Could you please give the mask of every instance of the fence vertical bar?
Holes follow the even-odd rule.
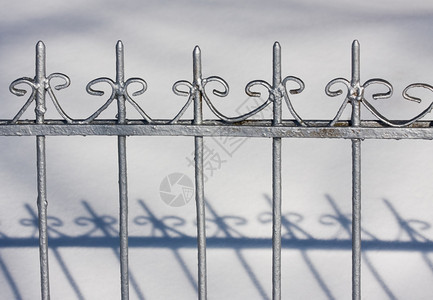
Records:
[[[37,179],[38,197],[37,201],[38,211],[39,233],[40,268],[41,276],[41,296],[42,300],[50,300],[49,281],[48,246],[47,215],[47,208],[48,204],[47,199],[46,176],[46,165],[45,136],[39,135],[36,138],[37,160]],[[35,84],[37,89],[35,98],[36,104],[35,112],[36,114],[36,124],[44,124],[44,115],[46,111],[45,100],[46,68],[46,54],[44,42],[39,41],[36,46],[36,69]]]
[[[127,183],[127,171],[126,148],[126,136],[118,136],[118,153],[119,175],[119,225],[120,247],[120,260],[121,282],[121,294],[122,300],[129,300],[129,281],[128,258],[128,206]],[[118,41],[116,45],[116,82],[119,86],[120,91],[117,95],[118,113],[118,124],[126,124],[126,111],[125,98],[122,92],[124,88],[124,51],[122,42]]]
[[[352,300],[361,300],[361,139],[352,139]],[[360,47],[359,42],[355,40],[352,45],[352,80],[351,85],[354,90],[353,90],[351,102],[352,102],[352,111],[351,122],[353,127],[360,127],[360,122],[361,118],[360,113],[360,101],[362,98],[362,89],[360,86]]]
[[[200,300],[203,300],[207,298],[207,281],[206,258],[206,242],[205,219],[204,181],[203,172],[203,136],[195,136],[195,189],[196,204],[197,226],[198,258],[198,294]],[[203,119],[202,106],[202,93],[201,95],[202,79],[201,52],[200,48],[196,46],[193,52],[193,85],[195,89],[194,92],[194,124],[198,125],[202,124]]]
[[[273,300],[277,300],[281,299],[281,193],[282,195],[281,186],[281,137],[275,137],[272,142],[272,152],[273,196],[273,210],[272,247],[273,257],[272,261],[273,291],[272,290]],[[281,48],[279,43],[275,41],[273,49],[273,89],[274,93],[273,98],[273,126],[281,126],[282,117],[281,96],[279,92],[281,81]]]

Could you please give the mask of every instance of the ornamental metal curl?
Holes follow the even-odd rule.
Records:
[[[260,97],[260,93],[254,92],[251,91],[251,87],[255,85],[260,85],[266,88],[269,94],[267,101],[257,108],[262,108],[262,109],[272,102],[273,102],[274,108],[273,125],[280,125],[282,120],[282,114],[281,101],[283,97],[289,110],[289,111],[299,125],[303,126],[307,126],[307,123],[298,115],[293,106],[289,97],[289,94],[299,94],[304,90],[305,86],[304,82],[299,78],[292,76],[287,76],[282,81],[281,76],[282,73],[281,68],[281,47],[279,43],[275,41],[273,48],[273,84],[271,85],[265,81],[261,80],[251,81],[246,88],[246,93],[250,96]],[[296,82],[299,86],[299,88],[287,91],[286,84],[290,81]]]
[[[229,92],[229,87],[226,81],[220,77],[216,76],[212,76],[207,78],[197,78],[191,83],[185,80],[182,80],[175,82],[172,89],[175,94],[179,96],[187,96],[188,98],[186,103],[179,112],[170,122],[170,124],[174,124],[182,117],[186,110],[190,105],[192,101],[196,96],[200,97],[205,100],[206,103],[210,109],[217,117],[226,122],[230,122],[230,123],[243,121],[251,115],[247,114],[236,117],[227,117],[216,108],[211,101],[207,95],[205,88],[207,83],[212,82],[216,82],[221,84],[223,90],[213,89],[212,93],[219,97],[226,97]],[[194,54],[198,54],[200,57],[200,50],[197,46],[194,51]],[[187,87],[187,92],[178,88],[182,86]],[[197,116],[198,118],[202,118],[202,116]]]
[[[249,82],[245,88],[245,93],[251,97],[261,97],[261,93],[252,90],[253,87],[259,85],[264,87],[268,92],[268,96],[265,102],[260,105],[256,108],[244,114],[233,117],[229,117],[220,112],[211,101],[206,91],[206,85],[210,82],[217,82],[222,86],[222,90],[213,89],[212,93],[216,96],[221,97],[226,97],[229,92],[229,87],[226,81],[220,77],[216,76],[211,76],[207,78],[202,78],[201,59],[201,50],[197,45],[193,52],[193,70],[194,77],[192,83],[186,80],[182,80],[175,82],[172,88],[173,92],[179,96],[185,96],[189,98],[179,112],[170,122],[172,124],[176,123],[183,115],[194,99],[196,98],[194,119],[202,121],[201,99],[203,99],[213,114],[223,121],[229,123],[234,123],[243,121],[260,112],[273,102],[281,101],[281,98],[284,98],[291,113],[299,123],[304,126],[307,124],[303,121],[295,111],[287,94],[297,94],[303,91],[305,86],[302,80],[296,77],[290,76],[286,77],[282,82],[280,78],[277,84],[273,86],[262,80],[257,80]],[[274,79],[277,73],[281,78],[280,47],[279,43],[274,43]],[[286,84],[289,81],[293,81],[299,84],[299,88],[287,91]],[[186,90],[179,89],[184,86]]]
[[[35,97],[37,89],[34,79],[26,77],[24,77],[16,80],[11,83],[9,87],[10,92],[17,96],[24,96],[27,92],[26,90],[17,88],[18,85],[22,84],[26,84],[30,86],[31,87],[31,91],[30,95],[28,99],[25,103],[24,105],[11,121],[12,124],[16,123],[18,120],[27,109],[34,100],[35,102]]]
[[[188,97],[188,100],[179,112],[170,122],[170,124],[175,124],[183,115],[194,99],[194,119],[196,123],[201,123],[203,117],[202,114],[202,104],[201,99],[204,99],[213,114],[223,121],[230,123],[240,122],[259,112],[267,106],[269,101],[250,112],[236,117],[229,117],[220,112],[213,104],[206,92],[206,85],[210,82],[214,82],[218,83],[222,86],[222,90],[213,89],[212,93],[216,96],[221,97],[226,97],[229,92],[229,87],[227,82],[219,76],[211,76],[207,78],[202,78],[201,59],[201,50],[197,45],[193,52],[193,82],[182,80],[175,82],[172,89],[175,94],[179,96],[184,96]],[[185,87],[187,91],[179,89],[181,87]]]
[[[248,83],[245,87],[245,93],[250,97],[261,97],[262,93],[255,89],[260,87],[268,93],[266,100],[260,102],[258,106],[246,113],[236,116],[228,116],[222,113],[215,105],[206,89],[211,82],[219,86],[211,91],[217,97],[226,97],[229,93],[229,86],[223,78],[216,76],[202,78],[201,53],[200,49],[197,45],[193,52],[193,78],[191,82],[184,80],[175,82],[172,89],[175,95],[187,97],[185,104],[172,120],[160,120],[165,124],[175,124],[180,120],[194,100],[194,124],[201,124],[203,120],[202,106],[204,102],[218,119],[226,123],[239,123],[259,113],[272,103],[273,109],[272,126],[279,126],[283,125],[282,114],[282,102],[284,102],[294,120],[295,125],[315,127],[323,127],[325,122],[330,126],[335,126],[340,119],[349,102],[352,106],[351,127],[359,127],[361,123],[360,110],[361,104],[380,121],[381,126],[406,127],[420,120],[433,110],[433,102],[418,115],[407,121],[392,121],[379,112],[372,104],[371,100],[388,99],[393,95],[393,87],[388,81],[378,78],[368,80],[362,84],[360,80],[360,46],[358,41],[354,41],[352,45],[352,76],[350,80],[343,78],[335,78],[326,85],[325,92],[329,97],[335,97],[343,94],[343,90],[334,87],[338,85],[344,85],[347,90],[345,97],[334,118],[330,121],[306,121],[297,113],[289,96],[301,93],[305,87],[304,81],[294,76],[281,77],[281,45],[275,41],[273,48],[273,79],[272,84],[262,80],[255,80]],[[46,76],[46,63],[45,46],[41,40],[36,46],[36,74],[34,78],[22,77],[12,82],[9,87],[10,92],[17,96],[25,96],[29,90],[22,87],[27,84],[30,88],[30,94],[24,104],[12,120],[4,122],[11,124],[16,124],[34,101],[36,105],[35,111],[36,115],[35,123],[40,124],[45,123],[46,104],[45,97],[49,96],[60,116],[69,124],[90,124],[116,100],[118,104],[117,124],[126,124],[126,103],[130,104],[141,115],[143,122],[151,124],[155,123],[133,98],[146,92],[147,84],[145,80],[135,77],[124,80],[124,53],[122,41],[118,41],[116,45],[116,80],[105,77],[100,77],[89,82],[86,87],[87,94],[98,96],[103,96],[105,92],[98,88],[98,84],[107,84],[112,89],[108,98],[102,106],[84,120],[72,119],[62,108],[53,90],[60,90],[69,87],[71,81],[67,75],[60,73],[53,73]],[[413,96],[409,93],[415,88],[422,88],[433,91],[433,86],[425,83],[414,83],[406,87],[402,94],[404,99],[420,103],[421,99]],[[382,85],[387,90],[372,95],[370,100],[365,96],[365,90],[372,85]],[[292,89],[288,89],[287,84],[293,80],[299,87]],[[137,85],[136,91],[129,91],[132,85]],[[52,80],[62,80],[59,84],[54,85]]]
[[[249,82],[246,87],[245,90],[248,96],[253,97],[261,97],[261,93],[252,91],[251,88],[256,85],[260,85],[266,88],[268,92],[268,97],[266,101],[261,105],[254,110],[248,113],[249,117],[257,113],[263,109],[271,103],[277,103],[278,100],[280,103],[283,97],[291,114],[295,119],[300,126],[307,126],[307,124],[296,112],[292,104],[288,94],[297,94],[301,93],[305,89],[305,85],[302,80],[296,77],[292,76],[288,76],[281,81],[275,88],[265,81],[261,80],[257,80]],[[299,89],[294,89],[287,91],[286,85],[288,81],[293,81],[299,84]]]
[[[433,91],[433,87],[431,85],[423,83],[415,83],[408,86],[403,90],[402,94],[405,99],[419,103],[421,103],[422,100],[420,98],[409,95],[408,92],[411,89],[420,87],[423,88]],[[432,111],[433,107],[433,101],[426,109],[417,116],[411,119],[409,122],[413,123],[419,120]]]
[[[349,101],[352,105],[352,126],[359,126],[361,121],[359,108],[360,103],[377,118],[382,122],[392,127],[405,127],[410,125],[419,120],[431,111],[433,107],[433,103],[425,110],[420,114],[408,121],[400,122],[391,121],[380,113],[378,111],[364,96],[364,92],[367,87],[374,84],[379,84],[385,86],[388,90],[385,92],[372,94],[374,100],[391,98],[393,91],[393,87],[388,81],[378,78],[374,78],[367,81],[362,85],[360,82],[360,47],[359,43],[356,39],[352,45],[352,78],[350,82],[344,78],[338,78],[334,79],[327,84],[325,88],[326,94],[331,97],[335,97],[340,95],[344,92],[341,89],[337,90],[331,90],[332,86],[336,84],[344,84],[347,88],[347,93],[345,98],[336,115],[329,124],[329,126],[334,126],[340,118]],[[403,97],[408,100],[414,101],[420,103],[421,99],[408,95],[407,91],[412,88],[417,87],[422,87],[433,91],[433,87],[426,84],[411,84],[403,92]]]
[[[23,106],[10,122],[11,124],[15,124],[28,108],[33,101],[37,102],[35,111],[38,124],[43,122],[46,110],[45,101],[45,95],[48,94],[58,112],[68,124],[74,122],[64,111],[61,107],[55,95],[51,86],[51,80],[57,78],[63,80],[63,83],[54,86],[55,91],[67,88],[70,84],[70,80],[67,75],[60,73],[53,73],[46,77],[46,50],[43,42],[39,41],[36,46],[36,74],[34,78],[24,77],[18,79],[12,82],[9,87],[9,91],[16,96],[23,96],[27,93],[26,89],[18,88],[19,85],[24,84],[29,85],[32,90],[29,97]]]
[[[117,98],[118,104],[118,116],[117,114],[118,123],[126,123],[126,112],[125,101],[129,102],[139,113],[147,123],[152,123],[152,120],[144,111],[132,97],[142,95],[147,89],[147,85],[146,81],[140,78],[130,78],[124,82],[124,50],[123,43],[119,40],[116,45],[116,81],[106,77],[101,77],[93,80],[86,85],[86,90],[90,95],[103,96],[104,92],[101,90],[94,89],[94,85],[101,83],[107,83],[111,88],[111,94],[107,101],[95,112],[90,116],[84,120],[76,122],[80,124],[87,124],[93,121]],[[127,88],[132,84],[138,84],[142,87],[130,95]]]

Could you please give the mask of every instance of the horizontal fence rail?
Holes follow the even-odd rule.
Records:
[[[371,86],[381,86],[385,91],[371,95],[372,100],[389,99],[393,93],[393,85],[384,79],[374,78],[362,83],[360,79],[360,44],[355,40],[352,45],[352,70],[350,79],[338,78],[332,80],[325,86],[325,93],[330,97],[343,96],[343,101],[335,116],[329,120],[305,120],[296,111],[291,101],[291,96],[301,93],[305,88],[304,82],[299,78],[292,76],[283,77],[281,62],[281,46],[277,41],[273,48],[273,74],[271,83],[263,80],[252,81],[246,85],[245,92],[250,98],[262,99],[262,94],[255,89],[259,87],[267,91],[266,99],[249,112],[235,116],[226,116],[215,107],[207,89],[209,83],[219,86],[211,91],[214,97],[226,97],[229,92],[228,82],[217,76],[203,77],[202,70],[201,50],[197,45],[193,51],[193,77],[191,81],[183,80],[175,82],[172,88],[174,94],[187,99],[182,109],[170,119],[162,120],[146,114],[134,98],[146,92],[147,82],[140,78],[125,78],[124,67],[124,46],[120,40],[116,45],[116,75],[114,80],[104,76],[87,83],[86,90],[90,95],[104,96],[104,92],[97,88],[103,84],[108,85],[112,90],[101,107],[85,119],[73,119],[61,106],[55,92],[66,88],[72,83],[67,75],[60,73],[46,74],[46,46],[41,41],[36,44],[36,73],[34,77],[22,77],[12,82],[8,90],[15,95],[23,96],[28,92],[22,87],[27,85],[31,90],[25,103],[11,120],[0,120],[0,136],[36,136],[37,156],[38,216],[41,288],[41,299],[46,300],[50,298],[48,253],[48,241],[46,173],[46,136],[94,136],[118,136],[119,196],[119,249],[121,292],[121,300],[129,299],[128,242],[128,206],[126,144],[128,136],[194,136],[195,193],[197,226],[198,283],[197,287],[199,299],[207,299],[206,242],[215,243],[214,239],[206,237],[206,227],[203,166],[203,138],[213,136],[253,137],[272,138],[272,299],[281,299],[281,247],[289,247],[281,238],[282,218],[282,186],[281,182],[282,158],[282,138],[311,138],[350,139],[352,143],[352,245],[352,299],[361,300],[361,144],[364,139],[433,139],[432,121],[420,120],[430,113],[433,107],[433,102],[421,113],[407,120],[391,120],[377,110],[363,92]],[[406,87],[402,94],[403,98],[420,103],[421,99],[413,96],[410,91],[421,88],[433,91],[433,87],[429,84],[415,83]],[[114,102],[118,103],[116,119],[106,120],[97,118]],[[54,120],[45,119],[47,99],[52,102],[61,118]],[[35,120],[21,120],[24,113],[33,103],[35,107]],[[267,107],[272,107],[273,119],[250,119],[259,115]],[[361,107],[369,111],[377,120],[361,120]],[[207,107],[217,119],[211,121],[203,117],[203,106]],[[138,112],[142,119],[128,119],[127,108]],[[351,108],[351,120],[340,120],[349,103]],[[182,117],[191,105],[194,118],[187,121]],[[57,246],[69,246],[71,240],[54,240]],[[17,240],[10,244],[24,247],[30,242]],[[283,111],[289,111],[291,119],[282,119]],[[297,88],[288,90],[286,85],[290,82],[296,84]],[[52,85],[52,79],[60,80],[62,84]],[[379,244],[366,242],[368,248]],[[189,239],[183,239],[181,243],[191,244]],[[150,239],[145,241],[152,245],[156,242]],[[343,86],[346,90],[336,89],[335,86]],[[132,246],[139,242],[132,238]],[[314,240],[315,246],[322,241]],[[257,241],[259,248],[264,245]]]
[[[143,125],[131,124],[127,125],[105,124],[79,125],[63,125],[58,124],[30,125],[0,125],[0,136],[35,136],[39,135],[56,136],[116,136],[120,135],[133,136],[209,136],[256,137],[271,138],[275,137],[288,138],[319,138],[342,139],[351,139],[355,138],[364,139],[424,139],[429,140],[433,139],[433,132],[429,121],[413,123],[415,126],[410,128],[352,127],[297,127],[285,126],[283,121],[281,127],[275,127],[267,126],[259,121],[254,125],[244,125],[240,128],[235,125],[223,125],[203,121],[202,125]],[[323,123],[319,120],[318,124]],[[369,122],[370,125],[375,122]]]

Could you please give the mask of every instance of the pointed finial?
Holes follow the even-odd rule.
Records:
[[[201,124],[203,120],[202,105],[202,96],[201,92],[202,82],[202,74],[201,55],[201,51],[198,45],[194,47],[193,54],[193,86],[197,89],[194,93],[194,124]]]
[[[36,49],[35,82],[38,86],[35,100],[36,102],[36,106],[35,110],[36,116],[36,123],[41,125],[44,121],[44,115],[46,111],[45,101],[45,97],[46,89],[45,91],[46,69],[46,54],[44,42],[40,41],[36,45]]]
[[[193,51],[193,78],[195,83],[197,83],[200,81],[201,81],[202,74],[201,57],[201,51],[199,46],[195,46],[194,50]]]
[[[360,102],[362,99],[363,89],[360,85],[360,45],[358,40],[354,40],[352,44],[352,73],[351,84],[352,88],[351,97],[353,97],[351,101],[352,105],[352,110],[351,121],[353,127],[359,127],[361,123],[361,117]]]
[[[46,49],[45,45],[42,41],[38,41],[36,45],[36,79],[38,83],[42,83],[46,76]]]
[[[40,50],[45,49],[45,43],[44,45],[43,41],[39,40],[36,45],[37,50],[38,49],[42,49]]]
[[[277,88],[281,83],[281,48],[280,43],[276,41],[273,46],[273,84],[274,88]]]
[[[360,44],[358,40],[354,40],[352,44],[352,85],[359,83],[360,79]]]
[[[119,41],[116,44],[116,81],[119,83],[123,84],[124,80],[124,49],[123,44],[121,40],[117,40]]]
[[[194,54],[200,54],[201,52],[201,50],[199,46],[197,44],[194,48]]]
[[[119,50],[123,50],[123,42],[120,40],[118,40],[116,44],[116,49]]]

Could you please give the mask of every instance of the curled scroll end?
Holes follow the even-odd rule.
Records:
[[[136,83],[140,85],[141,87],[140,89],[132,93],[132,96],[138,96],[144,93],[147,89],[147,85],[146,81],[140,78],[129,78],[125,83],[125,87],[126,91],[128,87],[130,84]]]
[[[228,89],[223,90],[225,91],[220,91],[216,89],[213,89],[213,94],[219,97],[226,97],[228,94]]]
[[[375,100],[383,99],[387,99],[391,97],[393,93],[393,86],[387,81],[383,79],[377,78],[373,78],[375,79],[371,79],[364,83],[364,86],[363,84],[364,89],[373,84],[377,84],[385,86],[387,89],[387,91],[386,92],[378,93],[373,94],[372,97]]]
[[[114,92],[115,88],[115,85],[113,81],[111,79],[103,77],[104,78],[98,78],[93,80],[87,84],[86,89],[87,93],[92,94],[90,95],[100,96],[104,95],[104,91],[93,89],[93,87],[92,86],[103,82],[108,83],[112,88]]]
[[[328,89],[327,88],[326,93],[327,95],[331,97],[335,97],[340,95],[344,92],[340,89],[335,91],[332,91]]]
[[[248,83],[245,88],[245,92],[248,96],[253,97],[261,97],[261,92],[256,91],[252,91],[252,87],[257,86],[255,85],[260,85],[266,88],[270,94],[270,92],[272,89],[272,88],[266,81],[260,80],[256,80]]]
[[[90,83],[86,86],[86,88],[87,93],[88,93],[92,95],[99,96],[103,96],[104,94],[104,92],[99,90],[94,90],[91,86],[94,84]]]
[[[419,98],[408,94],[408,91],[413,88],[419,87],[427,89],[433,92],[433,88],[431,85],[422,83],[414,83],[416,84],[412,84],[406,87],[402,93],[402,95],[405,99],[419,103],[421,103],[422,100]]]
[[[57,91],[58,90],[64,89],[70,86],[71,82],[70,78],[66,75],[61,73],[54,73],[48,76],[48,81],[49,81],[54,78],[58,78],[63,80],[64,82],[63,84],[59,84],[54,87]]]
[[[35,89],[34,82],[35,81],[31,78],[25,77],[21,78],[20,78],[12,82],[9,86],[9,91],[13,94],[17,96],[23,96],[28,92],[24,89],[18,88],[16,86],[20,84],[27,84],[33,89]]]
[[[331,97],[335,97],[340,95],[344,92],[341,89],[337,90],[331,90],[331,87],[335,84],[340,83],[346,85],[349,91],[351,87],[349,81],[343,78],[337,78],[335,79],[334,79],[327,84],[325,88],[325,92],[327,95]]]
[[[141,90],[132,93],[132,96],[138,96],[144,93],[145,91],[145,89],[139,89]]]
[[[289,93],[292,94],[298,94],[302,92],[305,88],[305,85],[303,81],[299,78],[293,76],[289,76],[285,78],[284,79],[282,82],[283,85],[286,86],[287,82],[290,81],[296,82],[299,86],[299,88],[295,89],[293,89],[289,90]]]
[[[185,80],[182,80],[178,81],[173,84],[172,91],[178,96],[188,96],[192,93],[193,87],[191,83]],[[179,89],[181,86],[187,87],[188,89],[187,91]]]
[[[11,93],[17,96],[24,96],[27,92],[27,91],[23,89],[19,89],[14,86],[10,85],[9,89]]]
[[[383,93],[377,93],[372,95],[372,98],[375,100],[383,99],[387,99],[391,97],[393,93],[392,89],[387,92]]]
[[[223,78],[216,76],[212,76],[203,80],[203,85],[205,86],[207,83],[212,82],[217,82],[221,84],[223,88],[223,90],[213,89],[213,94],[219,97],[225,97],[227,96],[229,92],[229,88],[228,84]]]

